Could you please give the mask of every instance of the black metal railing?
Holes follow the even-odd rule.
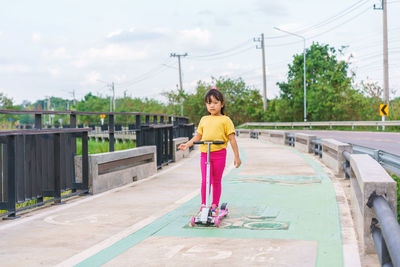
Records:
[[[88,192],[88,179],[89,175],[88,166],[88,133],[89,129],[32,130],[12,131],[6,131],[0,132],[1,153],[1,167],[0,165],[1,182],[0,186],[1,192],[1,196],[0,209],[7,211],[0,216],[9,216],[6,218],[16,218],[16,212],[29,208],[42,205],[48,202],[53,202],[60,203],[62,198],[74,195]],[[75,174],[75,169],[74,158],[76,154],[76,138],[82,138],[82,175],[81,181],[77,181]],[[71,191],[64,195],[62,193],[69,190]],[[20,207],[16,206],[20,203]],[[30,200],[30,203],[25,203]]]
[[[120,131],[123,125],[115,124],[115,116],[131,116],[135,119],[135,124],[128,124],[128,128],[131,132],[136,134],[136,145],[137,147],[145,145],[157,145],[157,149],[160,151],[167,151],[163,148],[166,147],[173,146],[168,142],[172,142],[170,137],[161,139],[168,143],[162,143],[156,141],[142,140],[147,136],[141,132],[146,131],[151,126],[152,129],[167,128],[171,126],[161,127],[163,125],[173,125],[172,134],[173,138],[184,137],[192,138],[194,130],[194,125],[190,123],[187,117],[176,116],[172,115],[150,113],[132,112],[88,112],[66,111],[45,111],[41,110],[31,111],[0,110],[0,114],[13,114],[17,115],[30,114],[35,116],[35,122],[34,129],[43,129],[42,118],[46,115],[70,115],[70,121],[69,128],[76,128],[77,124],[77,116],[97,116],[104,115],[104,119],[108,119],[108,123],[101,126],[102,131],[108,135],[109,145],[109,151],[112,152],[115,150],[115,132]],[[168,155],[157,154],[157,163],[161,160],[161,164],[157,166],[161,166],[170,162],[170,154],[172,150],[168,149]],[[93,130],[95,129],[96,125],[90,123],[89,127]],[[154,137],[152,140],[162,140]]]
[[[157,167],[160,168],[164,165],[169,163],[173,161],[173,124],[155,124],[154,125],[144,126],[146,125],[141,126],[141,130],[136,132],[137,141],[139,138],[140,142],[137,146],[151,145],[155,145],[157,153]]]

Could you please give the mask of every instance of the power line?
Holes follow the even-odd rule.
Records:
[[[315,39],[313,38],[318,37],[331,31],[351,21],[362,15],[371,9],[369,7],[365,9],[351,18],[333,27],[329,29],[324,32],[320,33],[306,39]]]
[[[357,2],[333,16],[326,19],[316,24],[306,28],[300,30],[295,32],[296,33],[306,32],[312,29],[320,28],[333,22],[351,13],[355,10],[361,7],[369,1],[370,0],[361,0]]]
[[[167,67],[163,64],[165,64],[169,63],[171,60],[172,59],[168,58],[167,59],[163,61],[164,62],[152,68],[146,72],[141,74],[130,80],[119,84],[121,86],[129,86],[138,82],[142,81],[151,77],[155,75],[153,74],[157,74],[163,69]]]
[[[211,53],[210,54],[189,56],[191,58],[197,58],[212,57],[221,55],[232,52],[239,49],[243,47],[251,41],[252,40],[247,40],[234,46],[228,49],[217,52]]]
[[[206,58],[191,58],[189,57],[188,59],[199,61],[203,61],[218,60],[223,59],[234,56],[241,54],[248,51],[253,50],[253,45],[247,47],[232,53],[226,55],[214,57]]]

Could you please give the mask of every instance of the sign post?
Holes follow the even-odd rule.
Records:
[[[381,104],[380,107],[380,116],[382,116],[382,121],[385,121],[385,117],[389,115],[389,105],[387,104]],[[383,124],[382,129],[383,130],[385,130],[385,126]]]
[[[99,115],[99,116],[101,120],[101,125],[104,125],[104,118],[107,116],[104,114],[103,114]]]

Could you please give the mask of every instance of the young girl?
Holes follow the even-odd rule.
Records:
[[[218,207],[221,194],[221,181],[226,161],[226,149],[228,141],[230,141],[234,154],[234,164],[237,169],[241,164],[237,143],[235,137],[234,125],[230,118],[224,114],[224,99],[222,93],[215,88],[211,88],[205,95],[205,102],[207,110],[210,115],[202,117],[198,126],[196,135],[188,142],[179,146],[178,149],[185,150],[189,147],[193,146],[193,142],[198,141],[223,141],[226,143],[219,145],[212,144],[210,151],[210,161],[211,165],[210,176],[210,181],[212,186],[213,198],[211,209],[215,211]],[[205,144],[200,144],[201,157],[200,164],[201,162],[202,182],[201,190],[202,204],[200,210],[205,207],[206,195],[206,173],[207,145]]]

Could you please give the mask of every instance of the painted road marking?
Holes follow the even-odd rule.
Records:
[[[171,205],[158,212],[153,215],[146,218],[116,234],[93,246],[85,250],[80,253],[73,256],[57,265],[58,266],[71,266],[77,264],[82,261],[94,255],[104,249],[111,246],[117,242],[130,235],[134,233],[158,219],[166,214],[171,211],[174,210],[187,201],[196,196],[200,193],[199,188],[178,200]]]
[[[79,253],[64,261],[56,266],[70,266],[75,265],[94,255],[98,253],[104,249],[109,247],[130,235],[134,233],[157,220],[165,215],[169,212],[177,208],[188,201],[200,194],[200,189],[196,189],[196,190],[186,195],[180,199],[176,201],[171,205],[160,211],[154,215],[146,218],[126,229],[91,247]],[[226,169],[226,174],[235,167],[232,162]],[[171,168],[180,167],[184,162],[175,166]]]
[[[162,236],[151,236],[130,249],[125,253],[113,259],[103,266],[165,266],[167,262],[169,266],[212,266],[217,265],[242,266],[315,266],[317,254],[317,241],[291,240],[261,239],[239,239],[208,237],[184,237]],[[294,249],[297,253],[293,253]]]

